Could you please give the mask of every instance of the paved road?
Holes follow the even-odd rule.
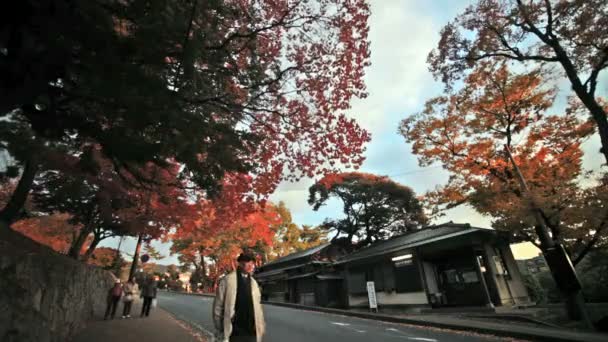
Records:
[[[425,342],[472,341],[499,341],[496,337],[481,335],[448,331],[439,329],[415,327],[323,313],[299,310],[268,305],[264,305],[264,310],[267,326],[267,333],[263,342],[364,342],[377,341],[388,342],[421,341]],[[163,292],[159,292],[159,306],[178,318],[195,324],[209,331],[213,331],[213,326],[211,312],[212,298]]]

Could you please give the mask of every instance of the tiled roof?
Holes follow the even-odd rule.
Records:
[[[309,256],[329,246],[331,243],[327,243],[302,251],[290,254],[286,256],[265,264],[261,267],[265,268],[269,266],[272,266],[286,262],[295,260]]]
[[[472,227],[468,224],[457,224],[449,223],[428,227],[415,231],[406,233],[402,235],[396,236],[386,241],[378,242],[373,244],[358,251],[345,256],[336,263],[343,263],[356,260],[380,255],[411,247],[417,246],[454,236],[466,234],[479,231],[495,231],[491,229]]]

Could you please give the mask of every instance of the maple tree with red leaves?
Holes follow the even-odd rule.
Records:
[[[79,227],[70,223],[70,215],[65,214],[53,214],[46,216],[28,218],[20,220],[13,224],[12,228],[16,231],[41,244],[45,245],[62,254],[67,254],[73,241],[79,233],[80,229]]]
[[[522,240],[531,242],[541,249],[563,294],[570,317],[577,320],[583,317],[585,311],[579,285],[573,269],[566,256],[556,259],[556,253],[563,253],[560,246],[564,246],[575,264],[581,261],[592,248],[608,243],[608,209],[605,204],[606,179],[592,180],[591,186],[581,186],[580,179],[584,179],[581,144],[594,132],[593,122],[583,119],[576,105],[561,115],[549,115],[545,113],[553,103],[555,90],[546,86],[542,72],[538,69],[520,74],[512,74],[504,63],[482,63],[467,78],[459,91],[430,99],[422,112],[411,116],[402,121],[400,129],[407,142],[412,144],[412,152],[418,156],[421,167],[439,162],[451,175],[446,185],[426,195],[426,201],[438,211],[466,203],[481,213],[493,217],[493,228],[507,231]],[[567,281],[559,282],[557,276],[566,273],[573,275]]]
[[[512,231],[515,235],[544,249],[536,232],[537,223],[529,200],[521,188],[505,149],[507,145],[541,209],[553,240],[565,243],[570,251],[574,264],[578,263],[595,244],[605,243],[608,229],[608,209],[597,210],[595,205],[604,182],[588,189],[580,185],[578,177],[583,177],[581,144],[593,133],[593,125],[578,111],[568,111],[561,115],[547,115],[546,111],[553,105],[554,89],[544,87],[542,71],[534,70],[524,74],[512,74],[504,64],[483,64],[466,79],[465,86],[459,92],[429,100],[423,111],[404,120],[401,125],[401,132],[424,167],[439,162],[451,175],[448,184],[425,197],[436,213],[464,203],[469,204],[479,212],[494,217],[494,228]],[[573,210],[580,213],[573,216]],[[582,217],[590,217],[585,222]]]
[[[368,20],[369,10],[366,1],[306,0],[203,2],[169,2],[148,7],[145,1],[134,0],[126,2],[90,3],[58,7],[53,13],[37,13],[36,18],[45,18],[45,23],[32,23],[27,3],[16,13],[22,20],[1,21],[0,31],[17,40],[41,25],[64,37],[66,43],[58,47],[52,37],[35,35],[37,43],[54,62],[39,64],[37,69],[28,69],[27,63],[39,53],[22,44],[7,50],[8,57],[1,61],[0,67],[13,75],[1,82],[0,115],[11,114],[6,131],[6,146],[23,170],[20,185],[0,217],[10,222],[20,211],[29,188],[49,152],[59,151],[70,156],[78,156],[84,143],[96,144],[121,176],[128,175],[144,183],[150,182],[137,170],[150,161],[160,166],[171,160],[181,165],[179,177],[202,189],[206,195],[217,193],[226,173],[245,174],[252,178],[240,177],[244,193],[270,194],[282,179],[295,179],[327,172],[333,168],[325,165],[359,166],[362,162],[363,144],[369,140],[369,134],[344,115],[352,97],[366,97],[363,81],[364,69],[369,63]],[[81,18],[99,18],[90,22],[83,22]],[[29,6],[43,12],[45,7]],[[100,37],[92,43],[90,36]]]
[[[179,165],[169,164],[163,169],[151,163],[137,171],[155,183],[142,187],[134,188],[131,182],[119,176],[110,163],[93,147],[89,150],[91,157],[90,161],[86,156],[81,156],[80,163],[88,160],[87,167],[95,169],[95,177],[84,171],[63,172],[52,170],[46,171],[37,178],[33,199],[38,211],[42,213],[62,212],[70,215],[69,222],[80,227],[72,242],[69,255],[74,258],[89,259],[100,242],[107,238],[116,236],[145,234],[147,239],[155,239],[160,237],[171,229],[178,228],[185,215],[191,214],[191,204],[187,203],[186,194],[183,189],[174,185]],[[86,252],[82,255],[81,251],[86,245]]]
[[[427,221],[421,205],[412,189],[397,183],[385,176],[380,176],[366,173],[352,172],[345,173],[331,173],[322,178],[309,188],[309,197],[308,202],[316,211],[325,204],[330,197],[334,196],[343,202],[343,212],[345,216],[343,219],[327,219],[321,227],[326,230],[336,234],[331,240],[335,242],[342,238],[348,248],[360,248],[377,241],[386,239],[394,235],[421,228]]]
[[[273,227],[277,225],[281,219],[275,205],[267,204],[263,207],[258,205],[255,211],[243,216],[242,218],[219,229],[213,225],[213,220],[208,219],[214,215],[210,213],[205,217],[196,218],[196,226],[191,229],[181,229],[174,232],[169,238],[172,242],[171,253],[179,254],[178,258],[183,266],[195,268],[194,273],[206,274],[210,271],[209,279],[213,282],[224,272],[234,269],[236,257],[244,250],[252,251],[258,255],[260,263],[263,256],[273,244],[275,231]]]
[[[547,69],[565,76],[570,83],[572,90],[587,110],[597,127],[602,145],[602,151],[608,163],[608,107],[602,104],[597,95],[597,87],[600,74],[608,68],[608,3],[603,0],[537,0],[529,1],[515,0],[482,0],[473,4],[442,29],[439,44],[428,56],[431,71],[448,85],[461,78],[481,61],[509,60],[527,64],[539,64],[545,66],[559,66],[554,69]]]
[[[116,249],[107,247],[101,247],[97,248],[87,260],[88,264],[100,267],[107,270],[113,270],[117,268],[119,269],[125,265],[126,263]],[[116,259],[118,255],[119,260]]]

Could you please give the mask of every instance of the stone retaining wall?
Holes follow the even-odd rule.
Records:
[[[107,292],[113,281],[112,274],[101,269],[83,264],[53,251],[7,228],[0,223],[0,342],[45,342],[66,341],[77,331],[83,328],[87,321],[92,318],[94,310],[104,306]]]

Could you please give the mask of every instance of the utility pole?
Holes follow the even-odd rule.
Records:
[[[135,252],[134,254],[132,263],[129,275],[129,279],[133,279],[137,268],[139,258],[139,254],[140,254],[143,237],[143,233],[139,233],[138,239]]]
[[[540,241],[542,253],[546,260],[557,286],[560,290],[565,299],[566,309],[570,318],[576,320],[582,320],[589,328],[593,329],[593,325],[588,315],[585,305],[584,299],[582,295],[580,282],[576,274],[576,271],[565,249],[561,243],[557,243],[550,235],[543,213],[542,209],[536,201],[527,184],[525,179],[513,157],[509,147],[505,144],[505,150],[512,165],[521,187],[523,194],[530,202],[536,223],[535,228],[536,233]]]
[[[114,260],[114,264],[113,266],[115,274],[117,278],[120,278],[121,265],[120,260],[121,259],[120,250],[122,243],[124,239],[124,236],[121,236],[117,247],[116,255]]]

